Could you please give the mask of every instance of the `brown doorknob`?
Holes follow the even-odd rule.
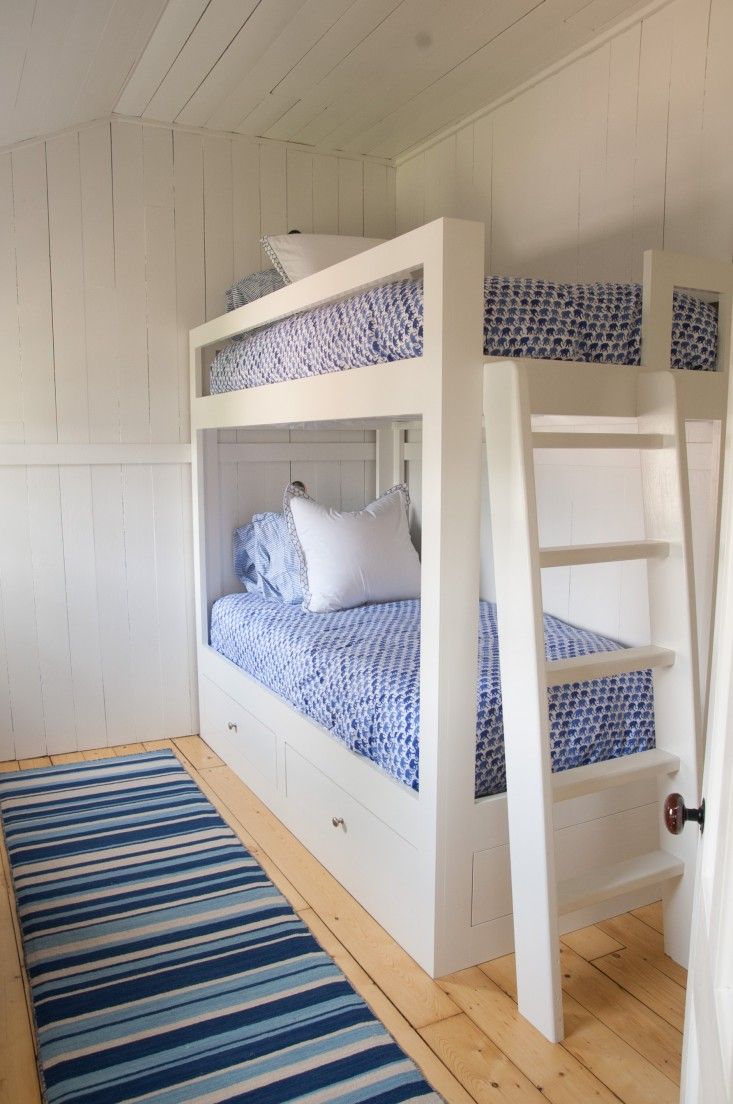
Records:
[[[705,812],[705,801],[703,800],[699,808],[687,808],[683,798],[679,793],[671,793],[664,802],[664,819],[667,830],[672,834],[679,835],[688,821],[697,822],[702,833],[704,828]]]

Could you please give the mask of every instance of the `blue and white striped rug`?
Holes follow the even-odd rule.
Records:
[[[237,1102],[280,1104],[291,1101],[390,1104],[408,1101],[435,1102],[439,1099],[209,802],[171,752],[162,752],[0,775],[0,803],[33,998],[42,1085],[49,1104],[121,1104],[135,1100],[152,1104]]]

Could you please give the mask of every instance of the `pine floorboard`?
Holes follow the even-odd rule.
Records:
[[[566,1037],[561,1045],[551,1045],[519,1015],[516,1004],[514,957],[507,956],[435,981],[429,978],[198,737],[184,737],[0,763],[0,772],[170,748],[374,1011],[448,1104],[614,1104],[675,1104],[678,1099],[686,972],[663,953],[661,905],[657,903],[565,935],[561,946]],[[0,1104],[40,1104],[27,982],[20,955],[20,941],[4,844],[0,849]]]

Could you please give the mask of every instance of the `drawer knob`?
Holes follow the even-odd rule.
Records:
[[[238,731],[238,727],[236,723],[230,721],[227,726],[229,731],[237,732]]]
[[[334,828],[345,827],[345,822],[343,817],[336,817],[335,815],[332,819],[332,824]]]

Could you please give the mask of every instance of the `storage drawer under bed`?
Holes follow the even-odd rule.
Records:
[[[200,701],[201,735],[205,741],[211,736],[216,748],[223,740],[238,757],[242,758],[268,782],[275,786],[277,774],[277,738],[271,730],[206,677],[201,677],[200,682]]]
[[[415,848],[350,794],[286,743],[285,758],[288,820],[302,843],[324,863],[339,881],[371,911],[379,904],[380,921],[385,927],[407,929],[414,920],[416,901],[410,890],[416,883],[417,852]],[[390,925],[384,910],[392,914]]]

